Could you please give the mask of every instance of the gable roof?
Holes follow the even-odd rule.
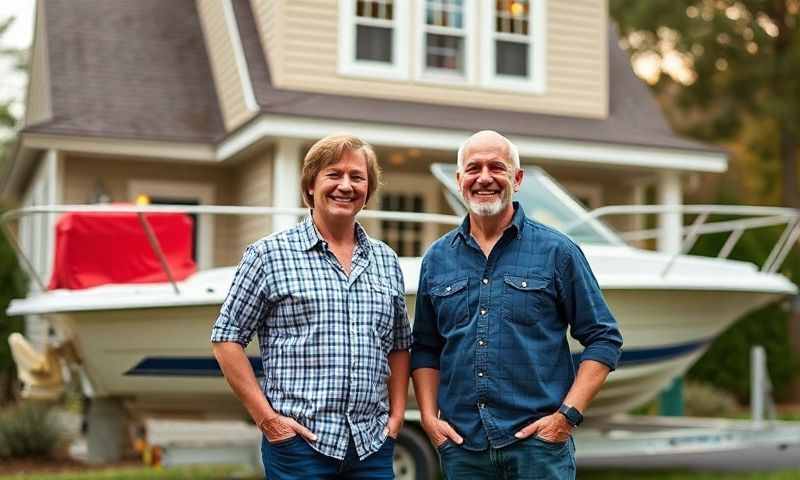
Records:
[[[91,0],[45,0],[52,91],[53,117],[50,121],[28,127],[23,131],[72,135],[214,143],[226,137],[200,23],[194,0],[147,0],[125,1]],[[338,95],[275,88],[271,83],[269,67],[249,2],[232,2],[253,88],[261,113],[346,121],[377,122],[396,125],[472,131],[491,128],[507,134],[560,140],[593,142],[720,153],[720,149],[678,137],[673,133],[648,88],[633,73],[627,54],[618,47],[616,28],[610,27],[608,48],[609,60],[609,117],[596,119]]]
[[[51,77],[52,118],[48,121],[28,127],[23,131],[71,135],[199,142],[208,142],[221,137],[224,131],[201,28],[194,0],[146,0],[124,1],[89,0],[47,0],[38,4],[45,9],[48,54]]]

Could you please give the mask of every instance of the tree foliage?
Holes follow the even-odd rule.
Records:
[[[8,394],[9,386],[14,374],[14,367],[6,339],[10,333],[22,330],[22,319],[9,317],[4,313],[11,299],[25,296],[26,281],[22,272],[19,267],[16,255],[5,236],[0,233],[0,404]],[[14,115],[12,109],[13,99],[0,101],[0,130],[6,130],[10,132],[17,126],[18,120]],[[26,54],[18,49],[7,49],[0,49],[0,57],[12,59],[15,68],[20,69],[24,68]],[[0,173],[4,170],[10,139],[0,138]],[[13,18],[0,20],[0,38],[7,32],[13,22]],[[0,204],[0,215],[5,209]]]
[[[676,110],[681,112],[679,130],[703,140],[716,142],[733,139],[741,132],[743,124],[750,120],[772,123],[775,131],[767,147],[763,138],[748,145],[759,152],[779,155],[782,175],[781,202],[787,206],[800,207],[797,176],[797,154],[800,141],[800,56],[800,37],[797,33],[800,0],[649,0],[645,2],[634,0],[610,0],[610,10],[633,56],[639,59],[647,57],[663,71],[654,87],[661,91],[669,90]]]

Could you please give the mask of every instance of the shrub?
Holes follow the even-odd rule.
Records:
[[[795,370],[796,358],[790,344],[788,332],[788,315],[779,304],[774,304],[743,317],[714,341],[711,347],[689,371],[688,379],[711,384],[718,388],[733,393],[740,403],[748,404],[750,394],[750,348],[755,345],[764,345],[767,356],[767,367],[774,389],[773,393],[778,402],[786,398]]]
[[[731,417],[736,415],[740,409],[740,407],[734,396],[731,394],[705,383],[693,382],[686,382],[684,389],[684,407],[686,416],[709,417]]]
[[[0,457],[22,458],[27,457],[52,457],[62,442],[63,432],[61,427],[49,408],[34,403],[26,402],[6,410],[0,414]]]

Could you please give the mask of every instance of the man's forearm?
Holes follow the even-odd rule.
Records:
[[[418,368],[413,371],[412,375],[415,394],[420,411],[422,417],[430,417],[434,418],[438,417],[438,405],[437,401],[439,378],[439,370],[431,368]]]
[[[403,350],[399,350],[390,353],[388,356],[388,361],[391,373],[387,381],[390,406],[390,415],[394,416],[398,415],[403,416],[405,411],[408,392],[408,383],[410,364],[410,355],[408,351]]]
[[[583,413],[604,383],[610,371],[609,367],[602,363],[594,360],[585,360],[581,362],[574,382],[563,402],[568,405],[573,406]]]
[[[251,365],[242,346],[234,342],[219,342],[213,344],[213,351],[227,381],[236,395],[245,407],[256,424],[262,422],[265,418],[274,416],[275,412],[270,406],[261,389],[256,378]]]

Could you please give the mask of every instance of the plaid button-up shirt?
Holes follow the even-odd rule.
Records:
[[[310,446],[325,455],[343,460],[351,437],[361,459],[377,451],[385,441],[389,410],[387,380],[389,375],[388,354],[396,350],[407,350],[412,342],[404,295],[404,283],[396,254],[383,243],[369,238],[360,225],[356,224],[356,246],[353,253],[351,274],[347,275],[316,229],[310,216],[296,226],[260,240],[247,248],[212,331],[211,342],[236,342],[245,347],[257,332],[265,375],[263,390],[273,409],[281,414],[295,419],[316,434],[319,439]]]

